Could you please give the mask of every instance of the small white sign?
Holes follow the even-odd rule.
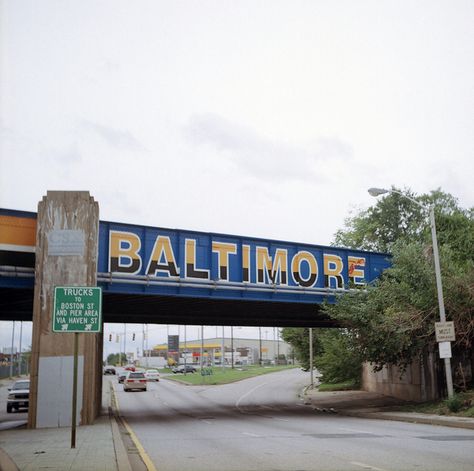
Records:
[[[435,326],[436,340],[438,342],[448,342],[455,341],[455,337],[454,322],[452,321],[447,321],[443,322],[435,322]]]
[[[439,350],[440,358],[450,358],[452,357],[451,348],[451,342],[439,342]]]
[[[53,230],[47,234],[48,240],[48,256],[66,256],[70,255],[79,256],[84,256],[85,240],[84,232],[80,230]]]

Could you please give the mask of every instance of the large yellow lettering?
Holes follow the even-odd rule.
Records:
[[[213,241],[212,244],[212,251],[217,253],[219,275],[219,279],[229,281],[229,254],[236,254],[237,250],[236,244]]]
[[[348,256],[348,273],[349,279],[353,284],[358,285],[365,285],[365,270],[357,267],[365,267],[366,263],[366,259],[364,257],[360,257]]]
[[[324,269],[325,287],[329,288],[334,287],[337,289],[342,289],[344,285],[343,280],[342,272],[343,268],[343,263],[341,257],[333,254],[324,254],[323,258],[324,260]],[[331,284],[335,284],[335,286],[331,286]],[[336,283],[331,283],[332,280]]]
[[[146,272],[149,275],[155,276],[159,273],[165,273],[169,276],[179,276],[179,268],[177,265],[169,236],[158,236],[155,241]]]
[[[185,276],[191,278],[205,279],[209,279],[209,270],[205,269],[196,269],[196,239],[185,239]]]
[[[242,245],[242,281],[245,282],[250,282],[250,246],[248,245]]]
[[[257,247],[256,246],[257,283],[266,283],[268,279],[275,284],[287,285],[287,249],[276,249],[273,259],[269,254],[268,248],[264,247]]]
[[[306,287],[311,287],[316,283],[318,275],[318,267],[317,262],[313,254],[309,252],[305,251],[298,251],[294,256],[291,263],[292,271],[293,278],[295,282],[301,286]],[[305,279],[301,274],[301,266],[303,263],[307,263],[309,270],[309,274]]]
[[[115,272],[133,274],[139,274],[142,264],[142,260],[139,254],[141,247],[141,243],[140,239],[136,234],[129,232],[115,231],[111,230],[109,233],[109,272]]]

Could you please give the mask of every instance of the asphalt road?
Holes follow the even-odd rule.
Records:
[[[348,470],[403,471],[411,470],[474,471],[474,431],[400,422],[363,419],[336,415],[321,415],[304,405],[298,394],[309,379],[307,374],[295,369],[262,376],[224,386],[190,387],[163,379],[158,383],[150,384],[147,392],[124,393],[121,385],[115,385],[121,414],[132,428],[158,471],[257,471]]]

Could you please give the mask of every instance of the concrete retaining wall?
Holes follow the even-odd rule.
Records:
[[[363,365],[362,384],[363,389],[370,392],[374,392],[394,397],[408,401],[421,402],[439,399],[439,392],[437,380],[437,367],[434,355],[433,353],[429,353],[419,358],[407,367],[406,371],[402,374],[400,369],[395,366],[386,366],[380,371],[374,373],[372,365],[367,363]]]

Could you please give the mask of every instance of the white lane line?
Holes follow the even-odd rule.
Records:
[[[241,413],[245,413],[245,411],[244,410],[240,408],[240,404],[243,399],[252,393],[256,390],[266,385],[268,383],[264,382],[266,383],[262,383],[256,386],[244,394],[236,401],[235,406]]]
[[[370,434],[375,435],[379,435],[379,434],[365,430],[356,429],[343,427],[339,427],[340,430],[343,430],[358,433]]]
[[[349,463],[351,464],[362,467],[362,468],[375,471],[388,471],[388,470],[381,468],[380,468],[359,462],[355,462],[353,461]]]
[[[254,437],[261,437],[261,435],[255,434],[256,433],[246,432],[240,432],[244,435]]]

